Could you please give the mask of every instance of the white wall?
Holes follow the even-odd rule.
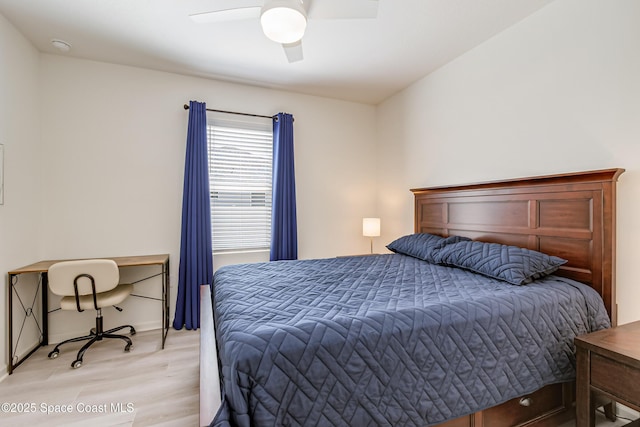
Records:
[[[0,207],[0,271],[5,272],[38,259],[139,254],[166,252],[171,254],[172,314],[176,294],[184,149],[188,115],[181,106],[192,99],[208,102],[208,107],[264,114],[286,111],[295,115],[296,162],[300,258],[310,258],[368,252],[368,241],[360,236],[361,217],[381,215],[383,236],[375,240],[377,252],[391,239],[413,231],[411,188],[612,167],[625,167],[619,186],[618,227],[618,293],[620,324],[639,318],[635,245],[640,239],[640,200],[634,195],[640,186],[640,119],[640,48],[640,3],[634,0],[558,0],[376,107],[52,55],[41,55],[0,15],[0,143],[5,144],[5,204]],[[147,327],[159,326],[159,304],[134,300],[118,321],[131,316]],[[52,336],[59,338],[85,332],[94,320],[89,316],[80,324],[61,312],[52,316]],[[5,317],[0,318],[0,350],[6,355]],[[0,306],[6,306],[6,292],[0,294]]]
[[[4,204],[0,206],[0,272],[3,285],[0,294],[0,305],[3,314],[0,318],[0,359],[8,364],[7,353],[7,290],[8,286],[7,271],[29,264],[42,256],[40,235],[41,227],[40,220],[41,178],[39,87],[38,75],[39,59],[38,53],[31,44],[0,14],[0,144],[4,144]],[[35,289],[35,283],[26,279],[20,281],[18,285],[24,292],[25,302],[30,307],[33,293],[29,289]],[[20,341],[17,354],[21,355],[27,350],[35,335],[25,331]],[[14,325],[15,337],[19,329],[19,325]]]
[[[386,239],[412,232],[413,218],[411,188],[493,180],[506,178],[618,167],[627,169],[619,181],[618,204],[617,286],[620,324],[640,318],[640,299],[638,249],[640,232],[640,116],[640,1],[559,0],[450,63],[384,102],[378,107],[379,157],[379,212],[386,225]]]
[[[369,106],[110,64],[75,59],[54,55],[41,55],[43,176],[42,243],[45,257],[52,259],[166,253],[171,255],[172,317],[177,286],[184,158],[188,113],[182,106],[190,100],[204,101],[211,108],[260,114],[272,114],[286,110],[294,115],[295,146],[298,212],[299,258],[326,257],[368,251],[368,241],[361,236],[361,218],[373,214],[375,207],[375,107]],[[114,322],[131,321],[142,328],[160,327],[160,305],[155,302],[129,298],[123,305],[125,313],[105,313],[105,328]],[[51,341],[85,332],[93,320],[89,314],[80,326],[75,313],[53,313],[51,323]],[[145,291],[152,294],[160,285],[149,282]],[[232,261],[258,261],[261,257],[250,256]],[[231,262],[215,256],[217,265]],[[131,271],[132,279],[143,276]]]

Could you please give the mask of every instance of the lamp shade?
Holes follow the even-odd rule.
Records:
[[[380,236],[380,218],[363,218],[363,236],[370,237],[376,237]]]
[[[306,13],[299,0],[273,0],[266,1],[261,11],[261,24],[264,34],[270,39],[276,42],[284,44],[295,43],[301,39],[306,29],[307,22]]]

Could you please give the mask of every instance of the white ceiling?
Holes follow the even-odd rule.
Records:
[[[68,56],[211,78],[365,103],[376,104],[538,10],[553,0],[379,0],[378,18],[373,20],[310,20],[303,41],[305,60],[289,64],[280,45],[267,39],[263,34],[258,20],[196,24],[188,16],[195,13],[205,12],[226,4],[237,5],[239,0],[0,0],[0,12],[42,52],[59,53],[49,41],[56,38],[69,42],[73,47]]]

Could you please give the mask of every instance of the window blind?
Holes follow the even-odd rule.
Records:
[[[272,193],[272,150],[273,142],[271,121],[263,123],[214,120],[208,124],[210,191],[211,195],[212,243],[214,252],[268,250],[270,246]]]

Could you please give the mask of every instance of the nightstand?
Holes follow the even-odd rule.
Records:
[[[595,420],[596,396],[601,396],[621,403],[635,410],[640,410],[640,321],[580,336],[575,338],[577,365],[576,392],[576,425],[583,427],[594,427]],[[640,421],[635,421],[628,426],[640,426]]]

